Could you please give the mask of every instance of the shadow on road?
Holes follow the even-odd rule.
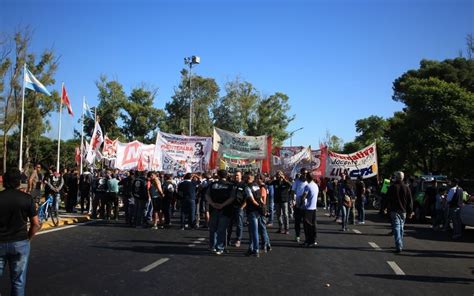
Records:
[[[453,277],[447,277],[429,276],[407,275],[402,276],[400,275],[394,275],[372,274],[356,274],[354,276],[379,278],[384,279],[391,280],[410,281],[421,282],[430,283],[428,282],[437,283],[445,283],[460,284],[469,285],[474,283],[474,279],[467,278]]]

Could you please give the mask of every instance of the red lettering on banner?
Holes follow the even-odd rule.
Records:
[[[124,158],[122,162],[122,165],[126,165],[132,163],[138,162],[140,155],[139,151],[140,149],[141,143],[137,142],[133,142],[128,144],[125,148],[124,153]]]

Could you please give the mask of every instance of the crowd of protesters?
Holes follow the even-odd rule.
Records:
[[[91,214],[91,219],[118,220],[121,205],[125,213],[125,220],[129,227],[159,229],[171,228],[172,218],[179,212],[179,226],[181,230],[204,228],[209,229],[209,248],[212,254],[221,255],[227,252],[229,246],[241,247],[244,225],[248,227],[248,247],[245,255],[259,257],[262,251],[266,253],[273,250],[267,228],[273,225],[275,217],[278,224],[277,233],[290,235],[290,220],[294,220],[295,241],[308,248],[317,246],[317,229],[316,210],[319,199],[328,215],[341,223],[341,231],[346,232],[349,224],[365,225],[365,206],[373,191],[373,185],[368,185],[360,178],[353,182],[345,173],[336,179],[313,179],[313,174],[303,167],[293,180],[288,178],[280,170],[273,176],[236,171],[232,175],[223,169],[214,174],[189,173],[175,176],[158,172],[121,171],[103,170],[94,173],[86,172],[81,175],[75,170],[56,171],[54,167],[49,168],[44,175],[41,165],[36,165],[27,179],[27,188],[21,189],[22,174],[17,170],[9,170],[3,177],[5,190],[0,193],[0,247],[20,255],[14,258],[8,252],[0,256],[0,276],[6,264],[14,267],[11,271],[13,289],[20,294],[24,293],[29,252],[29,241],[40,228],[37,210],[44,189],[45,196],[53,196],[56,210],[63,201],[66,212],[75,212],[79,202],[81,213]],[[430,210],[433,231],[446,231],[453,224],[453,239],[459,239],[463,233],[460,212],[467,195],[459,185],[459,180],[453,179],[450,185],[440,186],[435,178],[424,192],[423,216]],[[380,212],[389,214],[395,243],[396,252],[402,252],[405,220],[414,214],[413,201],[417,181],[412,178],[406,180],[403,172],[395,172],[391,180],[384,180],[375,191],[381,193]],[[303,224],[304,242],[300,241],[301,225]]]
[[[79,176],[76,170],[66,170],[58,174],[53,166],[43,175],[41,165],[36,165],[28,180],[28,191],[37,203],[43,187],[46,195],[50,194],[63,200],[67,212],[74,212],[79,203],[80,212],[89,214],[92,219],[119,220],[119,210],[123,208],[126,223],[132,227],[158,229],[170,228],[172,217],[179,216],[178,225],[180,229],[208,228],[210,233],[210,248],[213,253],[223,254],[228,246],[241,247],[244,225],[248,225],[249,239],[248,255],[259,256],[259,249],[267,252],[271,250],[267,228],[277,222],[277,233],[290,234],[290,220],[294,221],[294,240],[308,247],[316,246],[317,229],[316,212],[318,200],[329,217],[341,224],[341,231],[346,232],[350,224],[365,225],[365,208],[372,196],[380,196],[380,213],[385,213],[390,217],[397,250],[402,250],[400,241],[403,236],[400,232],[407,216],[412,216],[414,209],[414,198],[418,180],[395,173],[391,179],[379,184],[369,183],[360,177],[353,181],[344,172],[337,178],[314,178],[305,167],[292,180],[279,171],[273,176],[237,171],[231,174],[222,170],[215,173],[191,173],[174,175],[157,172],[101,170],[94,173],[86,172]],[[462,236],[459,210],[463,194],[456,179],[450,187],[437,185],[435,181],[426,189],[423,208],[429,210],[434,231],[446,231],[453,222],[453,240]],[[300,238],[303,232],[305,239],[303,243]],[[403,185],[401,189],[397,187],[399,183]]]

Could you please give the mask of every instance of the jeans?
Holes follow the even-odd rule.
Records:
[[[390,214],[391,219],[392,223],[392,228],[394,236],[396,249],[398,250],[402,250],[403,248],[404,225],[406,218],[406,213],[400,213],[392,211]]]
[[[250,211],[252,212],[247,212],[248,225],[249,233],[249,251],[254,253],[258,253],[259,249],[259,235],[258,231],[259,221],[259,216],[260,216],[257,211]]]
[[[89,196],[90,198],[90,192],[89,190],[85,190],[80,192],[80,200],[81,210],[81,214],[85,211],[89,211],[87,210],[91,207],[89,205],[90,201]],[[87,203],[87,208],[86,206]]]
[[[300,237],[301,229],[301,223],[303,222],[304,214],[304,209],[296,208],[294,208],[294,219],[295,237]]]
[[[269,185],[271,186],[268,186],[268,206],[269,216],[268,223],[271,224],[273,223],[274,217],[274,189],[273,185]]]
[[[342,228],[343,230],[347,230],[347,226],[349,221],[349,217],[351,208],[343,205],[341,205],[341,212]]]
[[[226,233],[230,218],[225,215],[222,210],[212,210],[210,218],[209,233],[210,237],[209,238],[210,248],[219,251],[223,251],[225,247]]]
[[[183,199],[181,202],[181,216],[180,220],[181,224],[181,228],[184,228],[186,223],[190,227],[194,227],[196,224],[195,210],[196,206],[195,200],[187,199]]]
[[[267,222],[265,217],[261,215],[260,215],[258,219],[258,232],[260,233],[263,243],[264,247],[266,246],[270,246],[270,241],[268,233],[266,228],[266,224]]]
[[[153,209],[153,205],[151,199],[150,199],[146,201],[145,209],[144,210],[144,215],[147,221],[151,221],[152,219]]]
[[[322,191],[322,199],[324,207],[324,209],[328,209],[328,208],[327,192],[326,191]]]
[[[146,208],[146,204],[147,202],[148,201],[135,198],[135,226],[142,226],[144,221],[144,216]]]
[[[281,203],[275,203],[276,213],[277,211],[277,216],[279,224],[279,229],[282,230],[282,229],[287,230],[289,229],[288,209],[288,202],[283,202]]]
[[[11,288],[11,295],[25,295],[25,291],[27,270],[29,258],[30,248],[30,244],[29,240],[23,240],[21,241],[0,243],[0,277],[3,276],[3,273],[8,262],[10,274]]]
[[[365,197],[361,197],[360,199],[357,199],[356,203],[356,207],[358,214],[358,221],[361,222],[365,222],[365,202],[364,204]]]
[[[303,220],[304,225],[305,239],[305,243],[310,244],[314,244],[316,241],[317,232],[316,215],[316,210],[303,210],[304,216],[304,222]]]
[[[230,242],[233,230],[233,227],[235,224],[236,228],[236,241],[242,241],[243,223],[244,213],[243,209],[239,207],[240,208],[233,208],[233,215],[230,221],[227,232],[227,241]]]
[[[165,197],[163,200],[163,210],[162,208],[165,224],[166,225],[170,225],[171,209],[171,201],[170,199]]]
[[[452,219],[453,227],[453,238],[457,238],[461,237],[462,233],[462,222],[460,216],[460,210],[462,210],[458,207],[454,208],[449,208],[449,215],[448,224],[450,219],[451,221]]]

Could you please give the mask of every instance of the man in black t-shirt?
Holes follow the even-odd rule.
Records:
[[[234,198],[232,195],[233,184],[227,181],[227,170],[218,170],[218,181],[213,182],[210,186],[206,194],[206,198],[209,204],[211,217],[210,218],[210,240],[209,240],[211,252],[217,255],[222,255],[224,252],[226,237],[226,233],[229,222],[232,215],[232,205]]]
[[[274,198],[275,208],[277,215],[279,226],[278,233],[289,234],[289,222],[288,211],[289,191],[291,190],[292,184],[286,180],[283,171],[278,171],[276,175],[276,180],[272,182],[274,189]]]
[[[236,247],[240,247],[242,238],[244,213],[243,210],[245,206],[245,198],[244,193],[246,184],[242,180],[242,171],[236,171],[234,179],[233,195],[235,198],[233,204],[233,211],[232,216],[230,220],[227,232],[227,244],[230,245],[234,224],[236,227],[236,238],[234,243]]]
[[[19,190],[21,178],[21,174],[19,170],[15,169],[10,169],[4,174],[3,179],[5,190],[0,193],[0,277],[2,276],[6,266],[8,264],[10,268],[10,276],[12,284],[11,290],[11,295],[24,295],[25,291],[27,268],[30,249],[30,241],[40,228],[36,207],[32,197],[28,194],[24,193]],[[30,228],[28,229],[27,225],[28,219],[30,222]]]

